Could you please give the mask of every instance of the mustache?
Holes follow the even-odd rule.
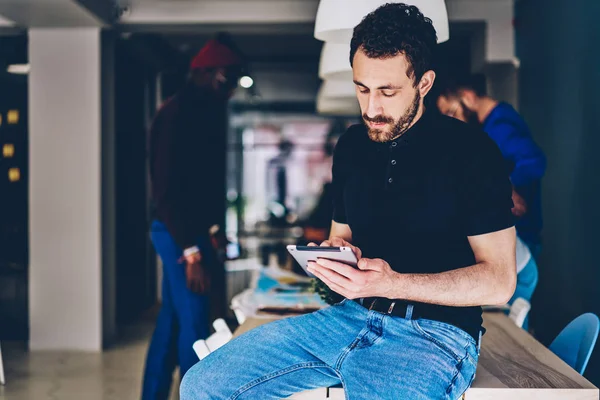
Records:
[[[375,123],[392,123],[394,122],[393,118],[384,116],[385,115],[377,115],[373,117],[370,117],[365,114],[361,115],[365,121]]]

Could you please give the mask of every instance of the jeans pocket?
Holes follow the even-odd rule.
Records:
[[[468,334],[451,325],[436,321],[422,320],[411,320],[412,324],[415,330],[425,338],[433,343],[441,350],[458,362],[463,361],[466,357],[474,365],[476,361],[471,353],[476,350],[476,343]]]

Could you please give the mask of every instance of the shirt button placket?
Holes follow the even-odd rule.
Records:
[[[393,175],[393,171],[390,171],[390,175],[388,178],[388,184],[392,184],[394,180],[392,176]],[[394,150],[394,148],[399,144],[395,141],[393,141],[390,146],[390,151]],[[392,158],[391,163],[392,166],[396,165],[396,160]]]

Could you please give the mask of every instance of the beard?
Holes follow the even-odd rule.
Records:
[[[362,116],[365,122],[380,123],[386,123],[393,126],[389,131],[371,128],[367,125],[369,138],[375,142],[384,143],[396,139],[405,133],[409,128],[413,122],[418,112],[421,98],[419,90],[418,92],[417,90],[415,96],[411,104],[402,116],[396,121],[391,117],[387,117],[382,115],[378,115],[372,118],[368,117],[365,112]]]
[[[461,102],[461,108],[462,106],[464,116],[466,121],[465,122],[470,125],[477,126],[481,125],[479,121],[477,113],[473,111],[466,107],[462,101]]]

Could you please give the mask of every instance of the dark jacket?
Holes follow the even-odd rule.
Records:
[[[226,101],[218,99],[211,93],[188,84],[160,108],[153,122],[150,133],[150,174],[155,217],[164,223],[176,242],[182,249],[195,245],[199,236],[207,236],[210,225],[223,223],[225,210]]]

